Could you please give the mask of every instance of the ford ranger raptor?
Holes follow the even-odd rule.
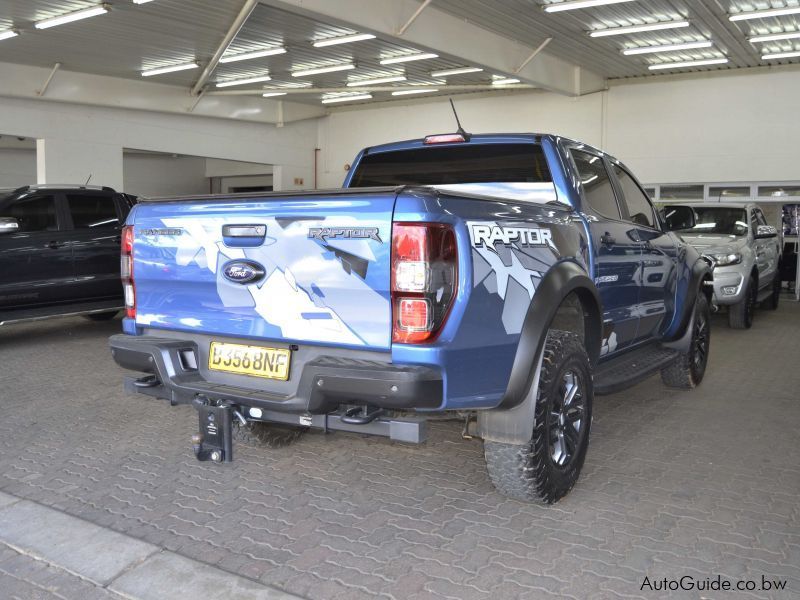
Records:
[[[701,383],[709,357],[709,313],[712,273],[709,262],[669,230],[628,167],[596,148],[552,134],[467,134],[461,131],[364,149],[355,160],[342,189],[142,200],[129,215],[122,239],[122,273],[126,304],[123,332],[110,338],[111,351],[118,365],[141,373],[126,377],[125,389],[198,409],[199,431],[191,441],[199,460],[231,461],[234,439],[267,445],[292,442],[308,428],[379,435],[416,444],[426,439],[428,418],[442,413],[464,419],[466,435],[482,438],[489,478],[501,493],[524,500],[553,504],[576,484],[587,451],[595,394],[617,392],[659,372],[666,385],[687,390]],[[684,228],[694,223],[690,208],[680,219]]]

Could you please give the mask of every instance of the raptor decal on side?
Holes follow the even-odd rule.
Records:
[[[521,224],[506,225],[496,222],[467,222],[473,248],[473,287],[483,285],[490,294],[496,294],[503,303],[502,321],[507,334],[519,333],[530,302],[542,277],[558,258],[558,253],[551,230],[534,224],[529,225]]]

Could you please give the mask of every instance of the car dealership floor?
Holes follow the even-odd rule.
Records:
[[[459,422],[434,422],[431,441],[419,448],[345,434],[308,434],[292,447],[274,450],[237,446],[234,464],[196,463],[189,444],[197,420],[194,409],[122,394],[122,371],[112,363],[105,339],[120,328],[118,320],[100,325],[79,319],[55,320],[1,329],[0,493],[27,501],[33,511],[47,507],[241,577],[309,598],[545,598],[660,597],[663,593],[642,589],[643,582],[685,577],[739,580],[786,579],[787,592],[742,592],[735,597],[798,597],[800,590],[800,466],[797,461],[800,425],[800,305],[785,299],[777,312],[758,311],[752,331],[729,330],[724,315],[714,317],[711,363],[701,388],[687,393],[668,389],[655,377],[624,393],[597,398],[592,438],[584,474],[573,492],[554,507],[533,506],[500,497],[487,479],[479,441],[462,441]],[[0,585],[20,597],[45,597],[42,586],[25,588],[25,574],[3,566],[23,559],[8,547],[0,547]],[[53,574],[49,585],[57,590],[60,579]]]

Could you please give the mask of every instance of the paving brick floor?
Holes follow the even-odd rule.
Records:
[[[105,338],[119,329],[119,322],[95,324],[77,318],[0,328],[0,491],[38,502],[221,568],[313,599],[424,598],[490,599],[563,597],[581,599],[666,597],[666,593],[640,589],[646,575],[652,581],[685,576],[737,580],[786,579],[789,591],[724,594],[692,591],[677,595],[688,598],[799,598],[800,590],[800,305],[785,300],[777,312],[760,311],[751,331],[730,331],[723,316],[714,316],[711,362],[704,384],[692,393],[669,390],[655,377],[624,393],[598,398],[587,463],[579,484],[566,499],[549,509],[502,498],[487,480],[480,441],[462,441],[459,423],[434,422],[430,442],[418,448],[347,434],[308,434],[292,447],[272,451],[238,446],[233,465],[198,464],[191,453],[190,438],[197,425],[194,409],[122,394],[122,371],[111,362]]]

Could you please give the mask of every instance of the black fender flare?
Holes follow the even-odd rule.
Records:
[[[676,320],[679,324],[677,328],[670,328],[673,334],[665,337],[664,341],[668,347],[680,350],[685,346],[688,348],[687,335],[693,322],[695,302],[698,293],[703,293],[702,287],[704,280],[708,277],[713,277],[713,270],[706,260],[698,257],[692,265],[689,280],[678,320]]]
[[[596,287],[583,268],[573,261],[561,261],[552,267],[547,273],[536,290],[525,317],[507,388],[503,398],[497,408],[502,409],[513,408],[523,401],[532,383],[537,359],[542,350],[547,332],[563,300],[573,292],[577,294],[583,307],[587,350],[593,367],[596,363],[600,353],[602,322],[601,301]]]
[[[582,266],[570,260],[564,260],[557,263],[549,270],[536,289],[526,314],[506,391],[498,407],[478,412],[478,429],[482,439],[510,443],[526,443],[530,438],[534,407],[534,398],[538,383],[541,356],[548,330],[563,300],[573,293],[578,296],[582,307],[586,349],[593,368],[599,357],[602,338],[602,306],[597,288]]]

